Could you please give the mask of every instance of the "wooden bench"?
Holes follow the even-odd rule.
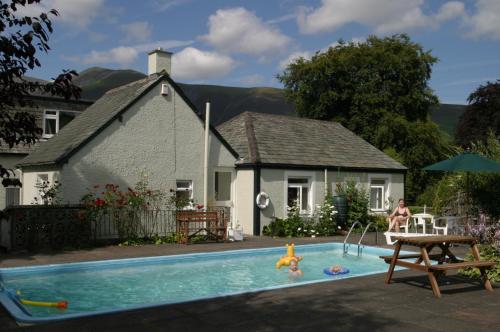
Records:
[[[408,259],[417,258],[417,259],[421,257],[421,255],[420,253],[416,253],[414,254],[410,254],[400,255],[399,254],[398,259]],[[393,255],[389,255],[387,256],[378,256],[382,259],[387,263],[390,263],[393,257]],[[428,257],[432,260],[438,260],[443,255],[439,254],[433,254]]]
[[[202,236],[206,242],[212,240],[217,242],[226,240],[227,228],[227,221],[222,218],[220,218],[217,212],[207,212],[185,211],[178,211],[176,216],[177,222],[177,231],[178,243],[188,244],[194,236]]]
[[[460,269],[469,267],[484,268],[489,268],[493,267],[497,263],[490,261],[463,261],[465,262],[452,263],[448,263],[433,265],[429,266],[428,270],[433,271],[444,271],[456,269]]]

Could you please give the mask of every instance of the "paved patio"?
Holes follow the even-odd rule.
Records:
[[[382,274],[277,290],[247,294],[132,311],[64,321],[29,327],[19,327],[4,309],[0,307],[0,331],[7,331],[141,331],[189,331],[193,330],[212,331],[279,331],[283,330],[300,331],[330,331],[334,330],[351,331],[490,331],[497,330],[500,325],[500,290],[497,284],[493,293],[485,291],[480,283],[452,275],[439,281],[443,295],[441,299],[434,298],[426,275],[418,272],[396,271],[393,284],[386,285]],[[4,267],[132,257],[166,255],[192,252],[229,250],[247,248],[283,246],[287,239],[250,238],[243,242],[214,244],[145,246],[137,247],[105,247],[88,250],[39,253],[0,254],[0,267]],[[292,239],[297,244],[314,243],[343,240],[338,237],[328,238],[313,238]],[[468,248],[453,248],[457,254],[464,254]]]

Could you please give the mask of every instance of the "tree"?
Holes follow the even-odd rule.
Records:
[[[486,142],[490,129],[496,137],[500,137],[500,79],[495,82],[488,82],[475,90],[468,98],[468,105],[465,111],[460,118],[457,127],[455,139],[458,144],[464,147],[470,146],[471,142],[477,141]]]
[[[383,38],[371,36],[364,43],[339,41],[338,45],[331,47],[324,53],[317,52],[310,60],[300,59],[290,64],[278,78],[284,84],[287,97],[295,102],[298,115],[304,117],[337,121],[380,149],[388,151],[409,168],[408,181],[410,200],[415,198],[418,193],[427,183],[427,177],[421,177],[421,168],[443,158],[448,146],[438,133],[437,126],[430,122],[428,115],[429,108],[438,103],[438,99],[428,85],[433,64],[438,60],[419,45],[410,41],[407,35],[402,34]]]
[[[0,144],[7,144],[10,148],[18,144],[34,144],[37,140],[42,131],[36,124],[34,116],[26,112],[16,111],[17,107],[31,104],[30,95],[34,93],[71,98],[79,98],[81,89],[72,84],[72,77],[78,74],[72,70],[65,70],[50,82],[35,80],[28,80],[25,76],[27,71],[42,66],[37,56],[41,52],[47,52],[51,49],[48,44],[49,36],[53,31],[52,24],[49,15],[57,16],[58,12],[53,9],[46,13],[42,13],[37,17],[21,16],[16,13],[19,7],[40,3],[41,0],[16,0],[0,1]],[[4,179],[4,185],[11,184],[8,179],[11,172],[0,165],[0,177]]]

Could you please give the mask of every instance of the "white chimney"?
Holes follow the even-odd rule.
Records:
[[[159,73],[164,70],[169,75],[171,75],[171,63],[172,53],[164,50],[160,48],[152,51],[148,53],[148,75],[153,75],[151,74]]]

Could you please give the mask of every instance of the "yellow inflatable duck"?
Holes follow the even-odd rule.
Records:
[[[276,264],[276,269],[280,269],[283,265],[288,266],[289,266],[291,261],[294,260],[298,262],[302,260],[302,256],[295,256],[294,249],[294,245],[293,243],[291,244],[286,244],[287,250],[287,255],[283,256]]]

